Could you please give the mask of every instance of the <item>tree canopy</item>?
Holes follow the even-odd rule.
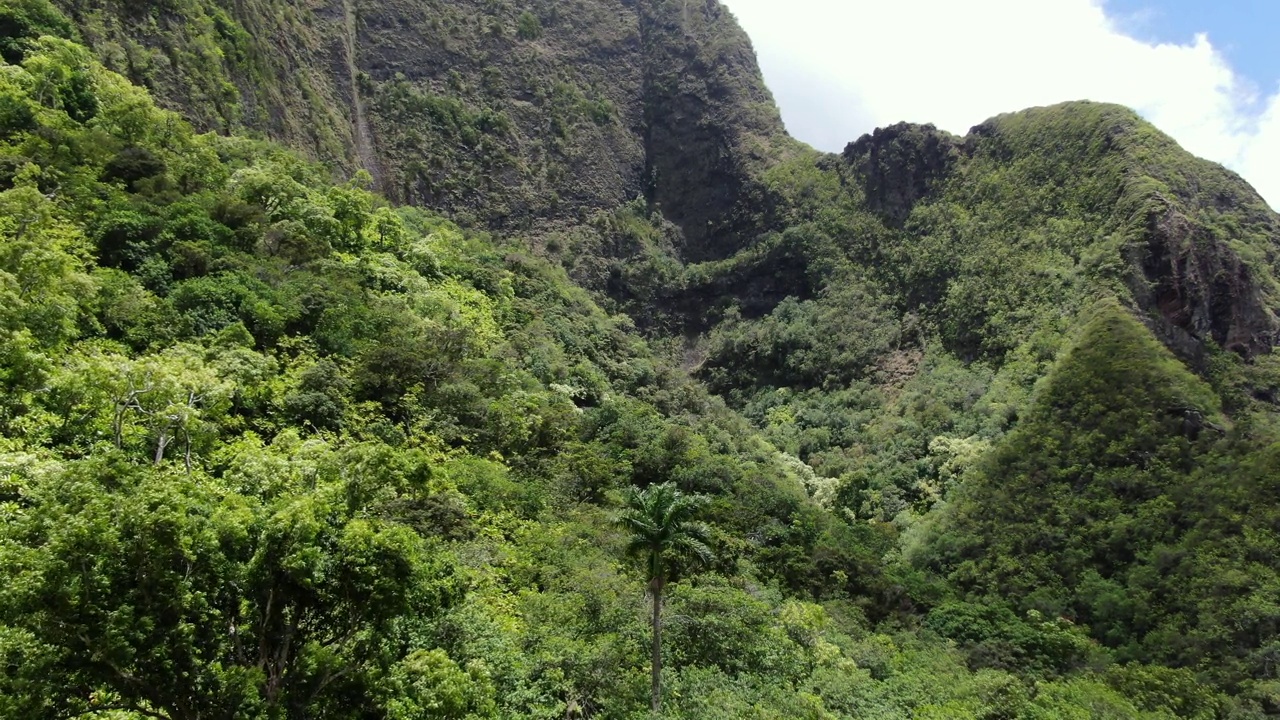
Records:
[[[1127,110],[1084,102],[995,118],[961,140],[923,125],[886,128],[833,157],[774,143],[772,110],[715,94],[741,78],[734,28],[717,6],[646,5],[647,50],[656,54],[645,113],[695,95],[761,133],[750,163],[698,166],[699,193],[653,196],[601,209],[577,197],[553,225],[483,232],[475,216],[502,217],[530,186],[499,187],[511,172],[558,173],[575,163],[569,133],[622,134],[604,91],[565,83],[485,106],[477,96],[525,93],[524,77],[476,74],[435,84],[349,72],[351,84],[376,84],[379,117],[407,118],[395,172],[422,207],[399,206],[372,190],[389,177],[325,166],[245,131],[255,98],[219,84],[226,68],[271,70],[240,22],[246,12],[316,34],[293,4],[169,0],[130,5],[127,23],[99,2],[0,0],[0,716],[40,719],[593,718],[665,718],[1263,718],[1277,713],[1279,367],[1272,352],[1276,221],[1231,174],[1193,160]],[[558,5],[467,2],[415,9],[468,41],[439,52],[518,47],[523,62],[552,64],[576,15]],[[155,67],[212,63],[190,86],[221,133],[203,133],[99,61],[102,56],[155,79]],[[734,154],[699,120],[663,136],[659,172]],[[518,147],[510,106],[534,112],[563,142]],[[722,68],[732,69],[683,94],[688,68]],[[710,226],[699,203],[724,190]],[[148,51],[154,34],[171,40],[169,54]],[[695,137],[698,152],[680,157],[678,137]],[[583,0],[581,23],[604,23]],[[369,29],[354,6],[342,21]]]

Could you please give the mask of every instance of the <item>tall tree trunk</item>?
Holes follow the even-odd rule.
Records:
[[[660,713],[661,695],[661,610],[663,586],[662,577],[658,577],[653,580],[652,637],[651,680],[651,708],[654,715]]]

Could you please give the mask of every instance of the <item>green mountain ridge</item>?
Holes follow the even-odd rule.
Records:
[[[805,147],[787,138],[746,36],[720,4],[647,0],[606,12],[589,2],[522,6],[499,2],[452,3],[413,11],[391,2],[329,2],[306,8],[255,1],[224,9],[213,2],[144,5],[83,0],[63,5],[109,67],[152,89],[165,103],[209,129],[258,131],[332,165],[342,177],[363,166],[392,200],[436,208],[465,222],[562,243],[637,197],[674,228],[664,237],[659,226],[656,249],[609,231],[594,239],[580,259],[612,258],[614,266],[584,268],[578,283],[622,297],[637,295],[626,275],[638,274],[632,243],[683,263],[716,262],[755,250],[761,239],[810,219],[787,185],[770,187],[764,177],[812,160]],[[1243,342],[1251,352],[1274,344],[1276,303],[1256,297],[1276,272],[1265,245],[1278,233],[1276,215],[1249,189],[1217,167],[1180,157],[1168,140],[1126,110],[1058,117],[1035,111],[992,119],[961,142],[942,141],[962,155],[1067,151],[1059,163],[1105,163],[1115,197],[1092,197],[1089,222],[1148,239],[1147,249],[1125,247],[1145,275],[1130,282],[1145,313],[1167,316],[1156,331],[1186,356],[1206,333],[1224,348]],[[757,313],[788,296],[814,291],[798,267],[783,278],[679,278],[659,290],[675,311],[677,325],[708,328],[695,311],[754,284],[775,284],[760,298],[738,298]],[[902,147],[897,162],[859,179],[866,209],[902,213],[914,205],[916,190],[902,187],[911,162],[928,161],[915,148]],[[1265,276],[1233,258],[1239,247],[1212,247],[1223,236],[1260,237]],[[1243,228],[1201,227],[1223,207],[1230,207]],[[646,275],[670,274],[671,268],[644,268]],[[860,152],[881,149],[869,135]],[[1072,210],[1061,206],[1042,208],[1046,216]],[[227,108],[208,99],[229,92]],[[1068,137],[1076,144],[1055,148],[1056,139]],[[870,257],[869,263],[894,263],[897,259]]]
[[[463,2],[212,0],[0,0],[0,652],[0,718],[651,718],[644,571],[623,561],[627,538],[614,520],[628,489],[666,482],[704,498],[710,560],[672,569],[663,615],[663,718],[1261,718],[1279,714],[1277,532],[1280,219],[1238,175],[1194,157],[1127,108],[1084,101],[996,116],[959,138],[926,125],[895,124],[824,155],[787,137],[743,31],[715,0]]]

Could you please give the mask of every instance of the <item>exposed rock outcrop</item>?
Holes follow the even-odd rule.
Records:
[[[934,126],[899,123],[885,128],[879,128],[846,146],[843,156],[862,183],[868,207],[890,224],[900,226],[910,214],[916,202],[930,195],[949,174],[960,156],[960,146],[957,138],[939,130]]]
[[[179,4],[109,0],[56,0],[75,20],[107,65],[151,89],[158,99],[206,129],[258,131],[331,164],[340,176],[365,168],[391,198],[444,211],[461,220],[522,232],[582,222],[593,214],[644,195],[685,232],[684,254],[699,259],[728,254],[764,197],[754,177],[766,159],[788,143],[776,106],[761,77],[749,39],[726,9],[715,0],[626,0],[619,2],[537,0],[519,5],[487,0],[328,0],[304,5],[278,0],[198,1]]]
[[[1263,283],[1224,238],[1217,237],[1205,227],[1198,225],[1174,207],[1165,205],[1150,211],[1147,219],[1145,243],[1135,246],[1135,264],[1141,271],[1133,287],[1135,298],[1153,320],[1157,334],[1183,357],[1198,361],[1202,359],[1203,341],[1211,340],[1219,346],[1247,357],[1271,349],[1280,337],[1280,324],[1263,291]]]

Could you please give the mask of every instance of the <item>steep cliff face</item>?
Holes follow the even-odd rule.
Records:
[[[929,125],[898,124],[878,129],[845,146],[843,157],[862,186],[867,207],[893,225],[900,226],[909,216],[917,201],[924,199],[940,187],[960,157],[958,139]]]
[[[1171,203],[1149,209],[1147,216],[1146,244],[1133,247],[1133,253],[1142,271],[1134,275],[1134,295],[1153,321],[1159,336],[1183,357],[1200,362],[1202,342],[1210,339],[1219,346],[1245,356],[1266,352],[1276,345],[1280,326],[1276,313],[1279,308],[1271,280],[1264,269],[1249,265],[1231,242],[1186,214],[1186,210]],[[1273,226],[1271,237],[1280,239]]]
[[[103,59],[206,128],[259,132],[327,162],[343,177],[365,169],[376,187],[396,200],[441,210],[464,222],[535,238],[580,231],[595,218],[639,197],[668,238],[657,249],[611,238],[572,247],[601,280],[585,283],[626,301],[626,309],[647,317],[655,307],[668,316],[665,327],[704,332],[735,303],[747,317],[760,317],[789,295],[807,300],[832,281],[830,250],[888,282],[901,310],[930,320],[948,347],[962,357],[998,356],[1019,344],[1033,317],[1078,306],[1082,297],[1117,292],[1142,311],[1155,334],[1193,364],[1202,363],[1207,341],[1251,357],[1277,340],[1277,218],[1245,183],[1219,167],[1194,159],[1127,109],[1087,103],[993,117],[961,139],[927,126],[895,124],[850,143],[840,159],[811,157],[786,135],[745,33],[717,0],[529,0],[317,0],[304,4],[272,0],[58,0]],[[1055,274],[1040,276],[1049,257]],[[844,189],[820,197],[836,182]],[[782,246],[788,261],[773,261]]]
[[[928,126],[901,124],[875,131],[850,144],[843,154],[850,183],[860,192],[862,205],[891,228],[904,231],[908,246],[920,247],[930,237],[948,237],[942,252],[951,257],[934,274],[922,276],[924,287],[904,288],[906,294],[939,303],[968,276],[990,275],[992,292],[1001,292],[993,267],[1013,261],[1029,270],[1048,261],[1075,275],[1075,290],[1093,295],[1115,293],[1126,295],[1158,336],[1185,360],[1201,365],[1207,342],[1249,358],[1276,345],[1280,299],[1275,282],[1280,254],[1280,219],[1238,175],[1195,157],[1126,108],[1093,103],[1073,103],[1001,116],[975,127],[963,141]],[[1068,302],[1066,293],[1050,299],[1051,306]],[[966,296],[969,307],[983,299]],[[1053,284],[1047,275],[1039,285]]]
[[[252,129],[334,165],[340,174],[368,170],[377,188],[398,200],[443,210],[462,218],[505,230],[565,226],[643,195],[685,230],[689,255],[705,255],[733,234],[759,190],[752,179],[765,161],[788,143],[776,108],[762,82],[748,38],[716,0],[631,0],[619,4],[582,0],[517,3],[484,0],[319,0],[305,4],[258,0],[127,3],[114,0],[61,0],[108,65],[141,84],[207,129]]]
[[[1078,104],[1029,111],[996,119],[975,130],[969,142],[973,152],[999,158],[1012,169],[1038,154],[1044,166],[1084,176],[1079,208],[1066,211],[1090,213],[1096,220],[1077,244],[1080,248],[1109,246],[1105,238],[1121,239],[1121,253],[1126,262],[1125,285],[1152,330],[1184,359],[1200,366],[1207,342],[1249,358],[1276,345],[1279,329],[1280,294],[1275,283],[1280,267],[1280,219],[1242,178],[1218,165],[1193,157],[1169,137],[1124,108],[1097,104]]]
[[[280,0],[238,0],[229,3],[210,0],[59,0],[54,3],[74,21],[84,41],[96,51],[104,64],[150,90],[161,104],[179,111],[201,130],[250,132],[288,142],[292,146],[347,171],[354,169],[354,125],[350,118],[351,98],[343,69],[347,58],[340,5],[291,3]]]
[[[770,201],[757,175],[785,147],[778,111],[760,76],[750,42],[731,15],[714,0],[662,0],[640,3],[644,58],[644,128],[647,192],[664,215],[682,228],[685,242],[680,250],[682,258],[692,261],[722,258],[741,248],[759,228],[758,211]]]

